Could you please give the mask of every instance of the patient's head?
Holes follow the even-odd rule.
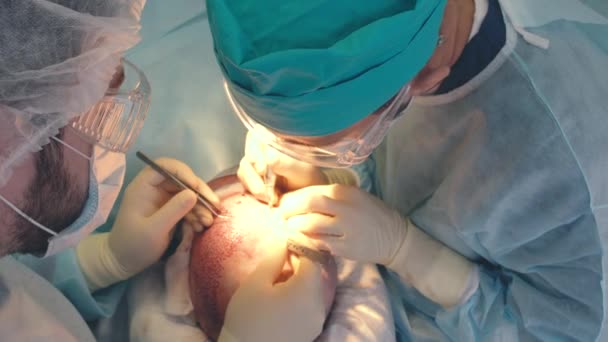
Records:
[[[190,265],[190,293],[196,319],[207,336],[215,341],[220,332],[228,302],[243,280],[252,272],[272,244],[285,244],[285,236],[266,205],[258,201],[252,196],[244,192],[243,188],[235,176],[226,176],[208,183],[220,196],[225,212],[230,218],[216,218],[214,224],[203,233],[196,236],[192,245]],[[324,292],[318,295],[324,297],[328,313],[332,303],[336,285],[336,266],[333,258],[328,258],[327,264],[323,266]],[[290,277],[294,266],[298,261],[298,256],[291,255],[278,281],[284,281]]]

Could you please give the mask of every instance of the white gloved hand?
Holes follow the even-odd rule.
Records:
[[[261,201],[269,201],[263,179],[267,168],[271,168],[277,176],[277,187],[274,199],[278,200],[281,193],[300,189],[307,186],[340,183],[340,184],[357,185],[359,181],[355,172],[348,169],[325,169],[300,161],[296,160],[257,140],[252,133],[248,133],[246,138],[245,155],[241,160],[237,174],[240,180],[249,192]]]
[[[285,264],[287,253],[285,246],[271,250],[269,256],[262,261],[252,273],[240,286],[231,299],[227,309],[223,327],[218,341],[222,342],[233,341],[296,341],[311,342],[321,333],[326,315],[323,294],[321,266],[305,258],[300,258],[293,275],[286,282],[274,284]]]
[[[91,291],[108,286],[118,281],[126,279],[158,261],[170,243],[175,225],[191,211],[190,226],[202,228],[202,225],[210,225],[213,220],[212,214],[198,203],[194,193],[190,190],[183,190],[149,167],[145,167],[135,178],[126,189],[116,220],[110,233],[95,234],[86,238],[78,245],[76,251],[79,262]],[[194,188],[216,205],[220,203],[219,199],[206,183],[196,176],[188,166],[177,160],[162,158],[155,162]]]
[[[445,307],[451,307],[464,301],[476,290],[478,279],[477,271],[472,263],[425,233],[377,198],[357,188],[339,185],[309,187],[284,195],[280,203],[278,211],[287,221],[287,227],[294,232],[292,239],[298,240],[305,239],[319,249],[329,251],[335,255],[363,262],[371,262],[385,265],[399,274],[403,281],[416,288],[428,298]]]

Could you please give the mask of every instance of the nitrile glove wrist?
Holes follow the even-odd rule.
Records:
[[[478,284],[478,271],[473,263],[425,233],[408,219],[404,219],[407,233],[393,258],[386,266],[396,272],[404,282],[412,286],[428,298],[444,307],[449,308],[463,303],[476,291]]]
[[[87,284],[91,292],[107,287],[115,283],[129,278],[132,274],[124,269],[116,258],[109,245],[109,237],[110,233],[92,234],[80,242],[76,248],[76,253],[79,264]]]

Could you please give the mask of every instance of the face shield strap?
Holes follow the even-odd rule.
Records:
[[[3,196],[0,193],[0,200],[3,202],[20,216],[29,222],[36,227],[53,236],[54,237],[60,234],[45,226],[32,218]],[[80,151],[74,147],[70,145],[58,138],[52,135],[51,139],[52,139],[74,152],[86,159],[90,162],[91,158]]]
[[[57,236],[59,234],[41,224],[27,215],[16,206],[3,196],[0,193],[0,200],[1,200],[9,207],[24,219],[26,220],[38,228],[53,236]]]

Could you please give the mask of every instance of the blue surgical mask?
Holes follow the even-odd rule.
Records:
[[[98,145],[94,145],[92,158],[88,156],[58,139],[54,139],[90,161],[90,171],[89,176],[88,197],[80,216],[68,227],[64,229],[61,233],[57,233],[35,220],[0,195],[0,199],[21,216],[35,226],[51,235],[48,247],[43,257],[47,257],[75,246],[85,237],[106,221],[122,186],[124,178],[126,166],[125,154],[108,150]]]
[[[90,160],[91,165],[90,170],[90,177],[88,191],[88,197],[80,216],[68,227],[59,234],[51,238],[46,252],[44,257],[49,256],[61,251],[75,246],[85,237],[91,233],[97,228],[106,222],[122,186],[124,178],[126,166],[125,154],[117,152],[110,151],[98,146],[94,146],[93,156]]]

